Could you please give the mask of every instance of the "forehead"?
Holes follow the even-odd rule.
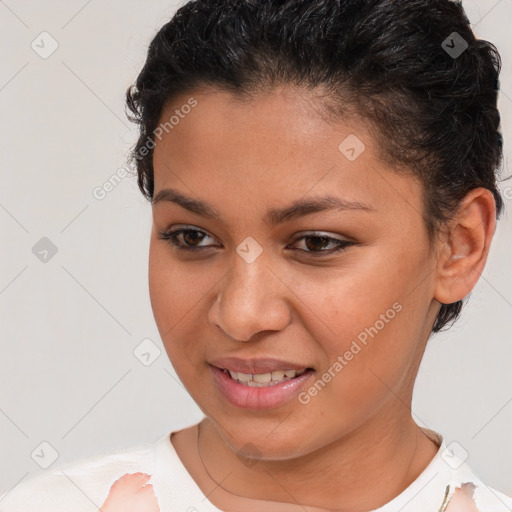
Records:
[[[210,198],[217,204],[259,202],[264,198],[275,204],[282,203],[285,198],[297,198],[326,193],[340,195],[345,199],[370,204],[377,209],[390,201],[400,199],[404,206],[420,199],[420,185],[412,175],[400,176],[392,171],[379,157],[379,150],[371,135],[370,126],[361,119],[354,116],[334,122],[327,122],[315,95],[297,89],[281,88],[245,99],[220,90],[201,90],[176,98],[165,106],[159,122],[164,123],[173,116],[179,118],[179,122],[163,133],[154,150],[155,192],[168,187]],[[192,98],[197,103],[193,108],[180,110]]]

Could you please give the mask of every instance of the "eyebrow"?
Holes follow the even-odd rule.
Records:
[[[376,211],[373,207],[361,203],[356,201],[351,201],[334,196],[328,195],[327,196],[315,197],[307,199],[300,199],[288,206],[279,208],[270,208],[267,212],[265,220],[271,225],[278,225],[296,218],[324,211],[330,211],[334,210],[339,211],[347,210]],[[153,206],[164,201],[168,201],[174,203],[191,212],[204,217],[220,221],[227,224],[220,213],[212,206],[206,202],[186,196],[174,189],[167,188],[159,191],[154,197],[152,201]]]

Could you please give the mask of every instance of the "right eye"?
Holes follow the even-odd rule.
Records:
[[[159,231],[159,238],[167,241],[172,245],[181,250],[191,251],[203,249],[203,248],[212,247],[212,245],[198,245],[204,240],[211,237],[204,232],[196,229],[186,228],[164,231]]]

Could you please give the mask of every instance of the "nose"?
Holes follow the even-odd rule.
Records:
[[[269,268],[263,254],[250,264],[235,254],[232,269],[221,282],[219,291],[215,301],[209,311],[209,320],[212,325],[217,325],[226,335],[235,340],[247,342],[259,338],[263,331],[280,331],[287,327],[291,320],[291,313],[287,298],[288,288],[281,280],[275,271]]]

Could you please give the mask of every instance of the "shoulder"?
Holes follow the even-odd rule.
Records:
[[[0,512],[47,512],[70,512],[97,512],[98,508],[104,503],[113,485],[124,476],[128,474],[146,474],[150,476],[154,473],[154,451],[155,443],[145,443],[124,449],[80,459],[73,462],[50,468],[43,473],[29,478],[0,496]]]

